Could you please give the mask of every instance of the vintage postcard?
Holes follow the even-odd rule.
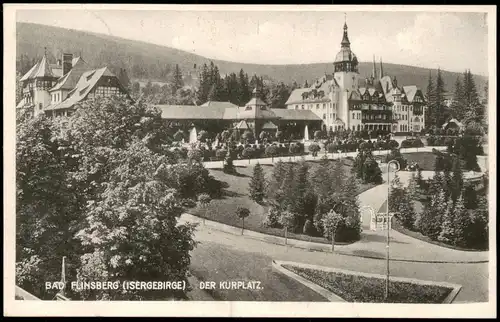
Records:
[[[416,317],[496,317],[496,11],[494,6],[242,6],[160,5],[4,4],[4,316],[27,316]]]

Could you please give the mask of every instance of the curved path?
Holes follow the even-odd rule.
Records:
[[[464,286],[454,302],[481,302],[488,301],[488,252],[472,252],[455,250],[428,243],[391,230],[390,249],[390,257],[395,258],[405,258],[423,261],[419,262],[391,261],[390,266],[392,276],[408,277],[433,281],[456,283]],[[303,249],[274,244],[250,238],[244,235],[240,236],[213,229],[207,226],[198,226],[195,239],[201,242],[198,252],[204,249],[203,243],[216,244],[237,250],[268,256],[272,259],[294,261],[353,270],[370,273],[384,274],[386,270],[386,262],[379,259],[371,259],[366,257],[384,257],[386,253],[386,237],[387,231],[369,231],[370,214],[366,210],[362,215],[363,221],[363,231],[361,240],[353,244],[335,247],[335,253],[315,252]],[[377,212],[387,198],[387,185],[385,183],[359,194],[360,206],[370,206]],[[399,174],[404,184],[406,180],[403,172]],[[438,261],[442,263],[425,263],[425,261]],[[471,263],[455,263],[457,262],[473,262]],[[355,256],[345,256],[347,254]]]
[[[198,253],[209,253],[212,247],[220,247],[239,251],[245,254],[254,253],[258,257],[265,256],[271,259],[300,262],[351,270],[369,273],[386,274],[386,262],[382,260],[369,259],[332,253],[314,252],[302,249],[267,243],[266,242],[232,234],[199,225],[194,237],[200,243],[193,252],[192,256],[196,257]],[[390,268],[391,276],[407,277],[425,280],[454,283],[462,285],[462,289],[454,302],[488,302],[488,263],[467,264],[447,263],[440,264],[432,263],[390,262]],[[272,264],[269,259],[269,267],[259,267],[254,269],[269,270]],[[227,269],[234,270],[234,266]],[[224,260],[220,265],[225,265]]]

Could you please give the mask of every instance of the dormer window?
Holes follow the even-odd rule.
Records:
[[[261,105],[260,108],[260,110],[266,110],[266,106],[265,105]]]
[[[252,110],[252,106],[248,105],[245,107],[245,111],[247,111]]]
[[[87,81],[89,81],[95,73],[95,71],[94,71],[90,73],[86,78]]]

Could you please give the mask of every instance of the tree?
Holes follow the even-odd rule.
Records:
[[[203,142],[205,142],[208,138],[209,135],[207,131],[203,130],[201,130],[198,134],[198,141]]]
[[[454,210],[454,215],[452,219],[453,232],[451,242],[455,245],[464,247],[468,246],[469,239],[468,232],[472,224],[472,220],[470,216],[468,211],[464,208],[463,198],[460,196],[455,205]]]
[[[453,116],[457,118],[459,120],[463,120],[465,115],[465,107],[464,102],[465,104],[464,95],[464,90],[462,86],[462,83],[459,76],[458,75],[455,84],[455,88],[453,97],[453,101],[451,107]]]
[[[442,242],[453,244],[455,244],[457,237],[454,225],[456,221],[454,217],[455,217],[453,202],[450,200],[445,207],[445,212],[443,215],[443,219],[441,231],[437,239]]]
[[[285,210],[280,213],[279,222],[284,228],[285,230],[285,246],[287,243],[288,231],[289,229],[293,230],[295,226],[296,218],[297,216],[289,210]]]
[[[313,157],[316,157],[318,152],[321,150],[320,146],[316,143],[311,143],[309,146],[309,151],[312,153]]]
[[[272,200],[275,205],[281,206],[282,202],[282,185],[286,175],[287,171],[287,166],[280,160],[273,166],[273,171],[268,181],[267,190],[268,199]]]
[[[201,193],[203,194],[198,195],[197,199],[198,203],[198,206],[203,209],[204,209],[203,224],[205,224],[206,212],[207,207],[211,201],[211,200],[210,196],[206,193]]]
[[[236,211],[237,216],[242,220],[242,230],[241,235],[243,235],[244,229],[244,222],[245,218],[249,216],[250,214],[250,210],[244,207],[238,207]]]
[[[131,84],[130,79],[127,72],[125,68],[120,68],[120,73],[119,71],[118,78],[120,83],[125,89],[129,90]]]
[[[423,234],[429,237],[434,240],[436,240],[440,233],[443,219],[443,215],[446,210],[447,202],[445,192],[441,189],[438,195],[432,195],[430,203],[426,205],[423,212],[417,216],[415,223],[415,227]]]
[[[435,90],[434,83],[432,77],[431,72],[429,69],[428,86],[427,84],[426,97],[427,105],[428,107],[426,111],[425,119],[427,122],[426,127],[434,126],[436,124],[435,119],[434,107],[435,105]]]
[[[62,256],[67,256],[67,278],[74,280],[118,281],[167,275],[185,282],[189,260],[189,253],[195,245],[191,225],[177,225],[177,219],[181,212],[179,205],[182,199],[171,176],[174,170],[166,166],[176,160],[162,146],[168,143],[168,136],[161,121],[161,112],[139,102],[133,103],[118,98],[89,100],[81,104],[67,122],[58,119],[48,120],[43,117],[33,119],[32,123],[19,123],[18,157],[24,159],[17,164],[18,199],[17,204],[19,250],[16,267],[20,286],[26,283],[32,286],[30,290],[42,290],[45,281],[59,275]],[[79,293],[69,289],[71,298],[88,299],[151,299],[159,296],[154,291],[124,294],[115,290],[89,290]],[[162,292],[162,295],[182,296],[181,291]]]
[[[322,220],[324,229],[324,236],[332,241],[332,253],[334,250],[335,242],[335,238],[337,231],[337,230],[341,223],[345,220],[343,216],[339,214],[332,209],[327,214],[323,216]]]
[[[443,125],[446,120],[448,116],[446,109],[445,102],[444,104],[445,98],[445,92],[446,94],[445,85],[442,76],[440,68],[438,68],[436,79],[435,98],[435,116],[436,124],[439,128]]]
[[[378,184],[382,183],[382,172],[378,164],[371,154],[369,157],[367,157],[364,163],[363,168],[363,174],[362,178],[365,183],[373,183]]]
[[[246,143],[253,143],[255,141],[255,137],[253,132],[249,130],[247,130],[243,133],[242,137],[243,141],[244,139]]]
[[[265,150],[265,155],[272,158],[272,163],[274,163],[274,157],[278,154],[278,150],[276,145],[274,144],[270,144],[272,145],[267,146]]]
[[[265,195],[265,181],[264,174],[262,166],[258,163],[254,166],[253,173],[253,175],[249,184],[249,189],[250,195],[252,200],[256,201],[258,203],[262,203],[263,200]]]
[[[451,197],[454,203],[457,199],[458,199],[464,186],[464,179],[460,163],[457,157],[456,156],[453,160],[452,173],[450,191],[451,189]]]

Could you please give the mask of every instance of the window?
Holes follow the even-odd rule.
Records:
[[[295,109],[298,109],[300,107],[297,105],[296,104]]]
[[[301,105],[301,108],[304,109],[304,105]]]
[[[412,112],[412,106],[410,106],[410,112]]]
[[[326,104],[324,102],[323,104],[323,109],[327,108],[326,107]]]
[[[326,119],[326,114],[323,114],[323,119]]]
[[[355,119],[355,113],[352,113],[352,118]]]
[[[316,104],[316,109],[319,109],[320,105],[318,104]]]
[[[39,110],[42,110],[43,106],[42,103],[39,103]]]
[[[119,90],[117,87],[107,86],[99,86],[95,91],[95,95],[103,96],[108,97],[120,94]]]

